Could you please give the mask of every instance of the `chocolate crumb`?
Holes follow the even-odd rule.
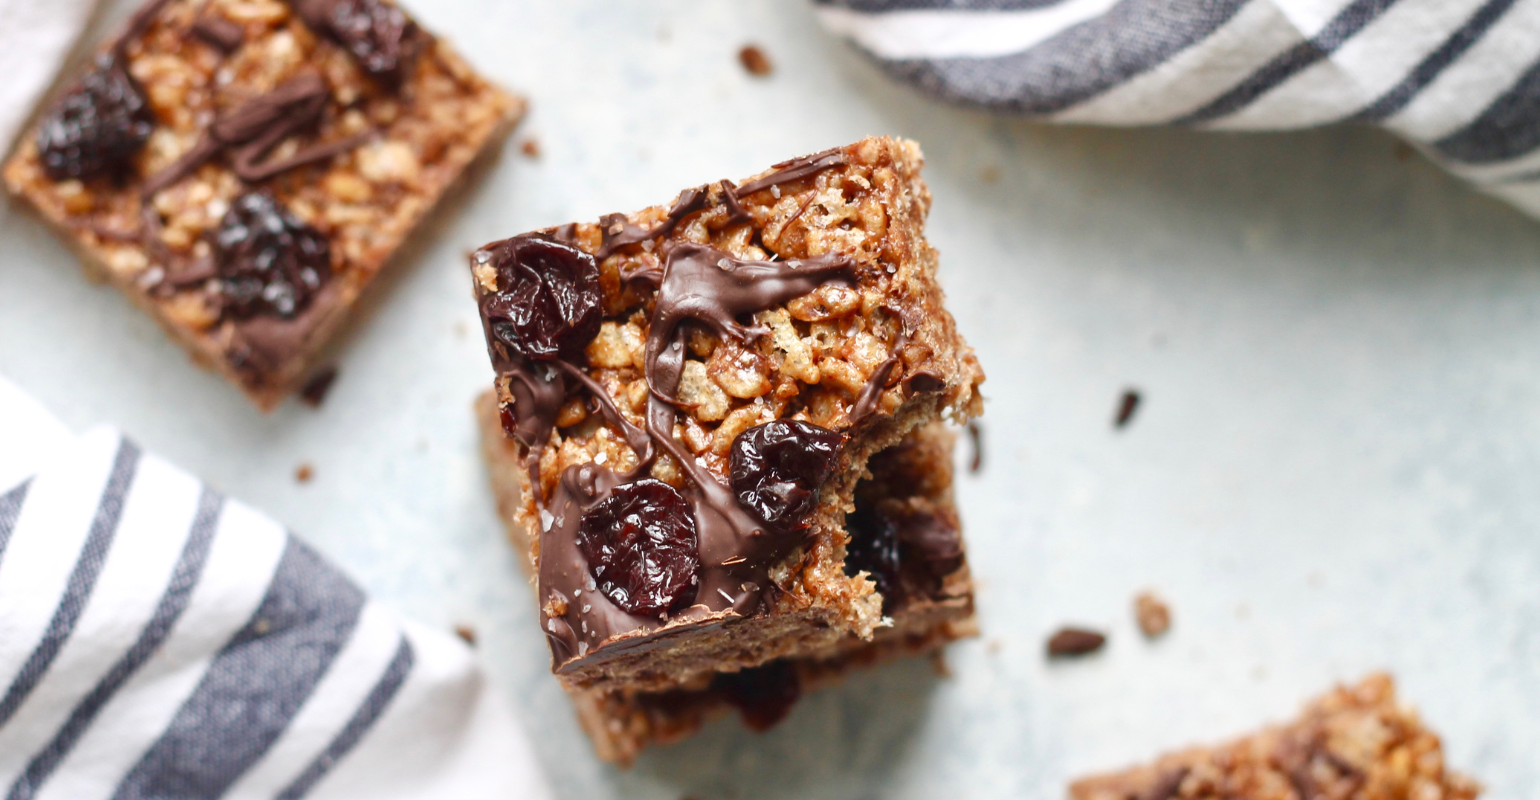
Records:
[[[475,629],[468,625],[461,624],[454,627],[454,634],[474,648],[477,644],[477,635]]]
[[[311,464],[307,463],[302,463],[296,468],[295,475],[295,480],[300,483],[307,483],[314,477],[314,470]]]
[[[1082,656],[1096,651],[1102,648],[1106,641],[1105,635],[1091,630],[1071,627],[1062,627],[1047,642],[1047,654],[1052,657]]]
[[[1140,628],[1146,637],[1155,638],[1165,633],[1171,626],[1171,616],[1169,606],[1151,592],[1146,591],[1139,594],[1135,600],[1135,610],[1136,618]]]
[[[744,69],[752,75],[758,77],[764,77],[770,75],[773,71],[773,64],[763,50],[754,45],[746,45],[739,51],[739,59]]]
[[[338,368],[334,366],[329,366],[314,374],[305,384],[300,391],[300,399],[312,408],[319,408],[327,395],[338,374]]]
[[[969,421],[966,427],[971,443],[971,459],[969,465],[970,473],[977,473],[982,469],[984,456],[982,427],[975,421]]]
[[[527,157],[533,159],[539,159],[542,153],[538,140],[532,138],[528,138],[523,141],[520,146],[521,152]]]
[[[1114,421],[1115,429],[1121,429],[1127,426],[1135,414],[1141,402],[1140,393],[1134,389],[1128,389],[1122,395]]]

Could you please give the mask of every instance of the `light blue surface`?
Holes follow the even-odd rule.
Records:
[[[34,221],[12,210],[0,218],[0,369],[77,427],[113,420],[148,446],[289,523],[395,607],[433,625],[473,624],[491,669],[517,706],[561,795],[574,798],[1061,798],[1067,779],[1282,718],[1330,683],[1387,667],[1446,740],[1450,762],[1483,778],[1493,798],[1535,798],[1540,779],[1540,226],[1360,128],[1267,137],[1047,128],[936,105],[898,87],[820,31],[804,4],[773,0],[625,1],[418,0],[419,17],[496,78],[531,97],[534,109],[503,157],[376,293],[340,355],[341,376],[320,412],[292,403],[264,418],[219,379],[200,370],[112,290],[86,284],[71,255]],[[930,222],[952,308],[989,373],[986,470],[958,481],[985,636],[950,650],[951,679],[936,679],[925,663],[894,664],[808,698],[779,729],[759,737],[727,720],[622,772],[596,762],[552,677],[528,589],[493,515],[468,406],[490,377],[462,263],[469,248],[514,232],[669,200],[682,186],[753,173],[772,162],[877,132],[910,136],[924,144],[935,202]],[[1077,664],[1047,665],[1040,654],[1045,635],[1071,619],[1110,630],[1108,651]],[[1140,588],[1156,587],[1174,606],[1175,629],[1154,645],[1137,635],[1129,603]],[[776,61],[773,77],[753,80],[736,63],[737,48],[752,40]],[[1118,395],[1133,384],[1146,400],[1125,432],[1110,427]],[[299,462],[314,463],[316,479],[302,486],[291,477]],[[520,156],[516,143],[535,136],[541,159]]]

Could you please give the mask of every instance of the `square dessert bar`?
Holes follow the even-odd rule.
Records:
[[[723,181],[683,191],[672,204],[531,233],[488,245],[471,256],[473,283],[484,321],[502,422],[523,462],[515,523],[533,531],[540,622],[552,649],[554,672],[569,686],[602,690],[666,691],[769,662],[826,654],[851,642],[869,642],[886,626],[914,631],[892,614],[914,568],[947,600],[912,624],[934,626],[972,615],[959,532],[919,513],[877,520],[883,539],[870,553],[853,552],[846,521],[871,458],[942,417],[960,423],[980,412],[982,371],[943,305],[935,253],[922,236],[930,196],[919,176],[921,156],[913,142],[874,138],[780,164],[740,185]]]
[[[95,273],[114,283],[204,363],[224,374],[266,411],[305,380],[325,344],[383,266],[476,158],[520,118],[525,105],[476,74],[446,43],[426,33],[388,0],[151,0],[46,109],[3,169],[7,187],[53,225]]]
[[[1297,719],[1220,746],[1191,749],[1162,757],[1153,764],[1078,781],[1070,786],[1072,800],[1203,800],[1225,798],[1264,800],[1471,800],[1481,793],[1475,781],[1446,769],[1439,737],[1424,727],[1414,711],[1396,702],[1394,683],[1388,675],[1373,674],[1355,686],[1337,688],[1310,703]]]
[[[838,681],[851,671],[899,656],[928,653],[951,641],[975,634],[970,587],[960,550],[954,563],[935,565],[913,558],[914,550],[894,539],[890,520],[903,521],[908,531],[916,530],[916,520],[954,542],[958,523],[952,496],[952,453],[955,436],[938,422],[909,433],[902,442],[875,455],[867,462],[871,476],[858,484],[848,530],[846,573],[864,570],[878,584],[893,624],[877,630],[870,642],[851,635],[823,653],[779,660],[744,670],[703,675],[688,686],[661,691],[567,687],[581,722],[602,759],[628,765],[644,747],[671,743],[690,736],[708,720],[737,708],[747,726],[761,731],[780,721],[803,693]],[[495,395],[489,391],[477,401],[477,414],[498,510],[518,551],[531,554],[537,541],[532,530],[515,522],[523,503],[518,480],[525,467],[518,443],[503,433]],[[525,566],[533,572],[536,565],[524,558]]]

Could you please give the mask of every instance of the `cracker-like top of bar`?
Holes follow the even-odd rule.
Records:
[[[482,149],[519,116],[523,104],[476,75],[446,44],[428,34],[388,0],[150,0],[46,109],[5,168],[6,183],[65,235],[93,267],[146,309],[199,358],[218,369],[267,409],[302,381],[319,349],[387,259]]]
[[[943,306],[934,252],[922,235],[930,197],[919,177],[921,157],[913,142],[874,138],[787,162],[741,184],[723,181],[684,191],[671,205],[536,232],[489,244],[470,259],[507,431],[529,454],[523,522],[541,531],[536,552],[543,617],[557,673],[573,685],[670,685],[707,671],[744,667],[826,646],[851,634],[867,639],[884,620],[871,580],[844,575],[845,517],[868,458],[939,415],[962,421],[980,411],[982,372]],[[961,553],[954,524],[933,546]]]
[[[1397,702],[1393,680],[1386,674],[1373,674],[1354,686],[1341,686],[1310,703],[1298,719],[1221,746],[1194,749],[1165,756],[1152,765],[1078,781],[1069,788],[1072,800],[1221,800],[1229,798],[1265,800],[1474,800],[1481,791],[1477,782],[1446,768],[1439,736],[1425,728],[1414,711]]]

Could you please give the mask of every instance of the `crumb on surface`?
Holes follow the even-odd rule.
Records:
[[[525,139],[520,146],[521,151],[527,158],[536,159],[540,158],[542,151],[539,143],[537,139],[531,137]]]
[[[1140,593],[1135,599],[1135,615],[1140,628],[1146,637],[1153,638],[1160,636],[1169,630],[1171,623],[1171,615],[1169,606],[1152,592],[1146,591]]]
[[[1114,420],[1114,428],[1119,429],[1126,427],[1132,420],[1141,403],[1141,394],[1137,389],[1129,388],[1122,394]]]
[[[971,446],[971,455],[969,465],[969,471],[974,474],[981,471],[984,461],[983,430],[976,420],[970,420],[966,427]]]
[[[756,77],[764,77],[770,75],[774,69],[772,62],[767,55],[760,47],[750,44],[743,47],[738,53],[739,60],[745,70],[750,74]]]
[[[295,480],[300,483],[307,483],[313,478],[314,474],[313,466],[310,463],[306,462],[300,464],[295,471]]]
[[[477,645],[477,634],[474,628],[466,624],[455,625],[454,631],[455,635],[462,640],[473,647]]]
[[[1087,655],[1101,649],[1106,641],[1106,635],[1087,629],[1067,626],[1059,629],[1047,642],[1047,654],[1051,657],[1067,657]]]

